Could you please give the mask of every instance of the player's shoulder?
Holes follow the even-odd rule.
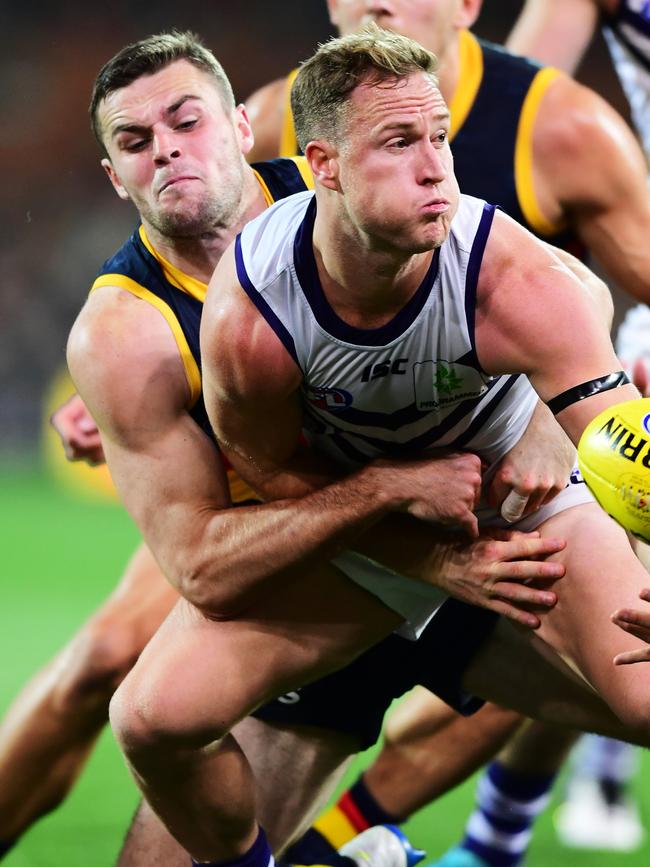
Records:
[[[574,160],[595,151],[599,146],[618,141],[621,131],[626,129],[625,121],[608,102],[591,88],[562,73],[557,76],[546,90],[540,104],[534,127],[534,143],[536,151],[552,159],[570,163],[575,168]]]
[[[122,246],[104,261],[97,272],[91,288],[91,292],[99,287],[109,285],[122,286],[126,288],[133,284],[146,288],[160,271],[160,267],[147,245],[143,228],[140,224],[122,245]]]
[[[310,190],[281,199],[246,225],[237,239],[235,253],[241,280],[244,271],[252,283],[257,286],[265,285],[290,266],[293,261],[295,237],[308,214],[314,197]]]
[[[153,411],[165,411],[186,405],[188,388],[180,355],[172,334],[162,316],[150,305],[118,286],[104,286],[91,293],[73,325],[68,340],[66,354],[68,367],[79,392],[105,430],[122,430],[137,422],[137,414],[145,404]]]
[[[453,244],[467,251],[471,250],[474,245],[479,234],[489,233],[495,207],[482,199],[466,194],[461,194],[459,198],[458,207],[451,223],[449,237]]]

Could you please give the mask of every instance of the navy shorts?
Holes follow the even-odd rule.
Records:
[[[359,738],[361,748],[366,749],[379,739],[384,715],[393,700],[417,685],[425,687],[462,715],[469,716],[483,705],[483,700],[464,691],[461,684],[465,670],[497,624],[498,616],[492,612],[448,598],[416,642],[393,634],[367,651],[346,667],[294,692],[289,693],[259,708],[252,715],[265,721],[290,725],[311,725],[353,735]]]

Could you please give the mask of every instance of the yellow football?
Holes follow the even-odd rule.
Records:
[[[578,445],[578,463],[582,476],[602,508],[627,530],[650,544],[650,397],[628,401],[612,406],[595,417],[585,429]]]

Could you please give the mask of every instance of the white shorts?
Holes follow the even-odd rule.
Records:
[[[347,577],[379,598],[385,604],[403,617],[405,622],[395,633],[411,640],[416,640],[447,598],[447,594],[435,586],[399,574],[365,556],[353,551],[344,551],[332,561]],[[576,468],[572,474],[570,483],[552,501],[521,520],[512,524],[506,523],[494,509],[485,509],[477,511],[480,527],[499,526],[528,532],[534,530],[552,516],[574,506],[596,502]]]

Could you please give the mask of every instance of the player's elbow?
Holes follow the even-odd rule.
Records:
[[[231,619],[242,611],[250,600],[240,587],[212,562],[196,558],[190,564],[186,561],[183,568],[177,571],[177,588],[180,595],[211,619]]]

